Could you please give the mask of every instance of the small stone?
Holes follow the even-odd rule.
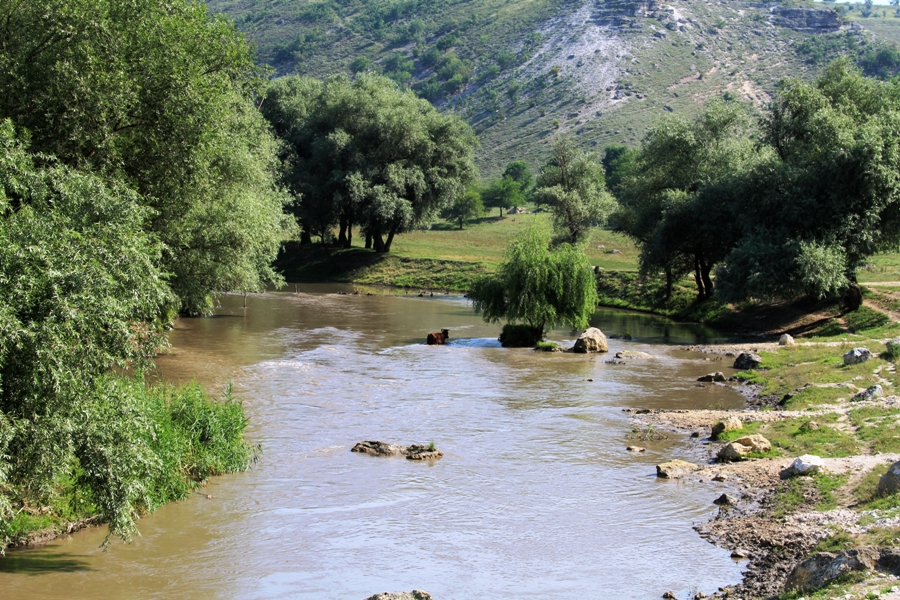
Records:
[[[882,386],[876,384],[858,393],[851,398],[851,402],[855,402],[871,400],[876,398],[880,398],[884,396],[884,392]]]
[[[750,557],[750,552],[744,549],[738,548],[731,551],[731,558],[740,559],[745,559]]]
[[[626,447],[626,451],[637,453],[642,453],[646,451],[646,449],[642,447],[634,446],[630,446]]]
[[[727,377],[721,372],[714,372],[702,376],[697,379],[697,381],[702,382],[725,382]]]
[[[825,467],[823,459],[821,457],[807,454],[794,459],[789,468],[792,473],[798,475],[811,475],[822,471]]]
[[[845,366],[857,364],[865,362],[871,358],[873,354],[866,348],[855,348],[843,355],[843,361]]]
[[[713,504],[721,506],[731,506],[737,503],[737,499],[727,493],[723,493],[723,494],[713,501]]]
[[[716,482],[723,482],[728,481],[729,477],[725,474],[718,474],[714,476],[712,480]]]
[[[794,345],[795,343],[794,339],[791,335],[787,334],[783,334],[779,339],[778,345],[785,346]]]
[[[677,596],[671,591],[666,591],[662,596],[663,599],[670,600],[677,600]]]
[[[711,429],[711,438],[715,440],[719,438],[723,433],[740,430],[743,428],[743,422],[737,417],[731,416],[714,424]]]
[[[743,352],[736,359],[733,365],[733,368],[742,370],[755,369],[759,367],[762,362],[762,358],[753,353]]]
[[[589,378],[585,381],[592,382],[595,380],[591,378]]]
[[[701,436],[700,432],[692,432],[690,436],[692,438],[700,438]]]
[[[820,429],[820,425],[815,421],[809,421],[800,426],[800,431],[805,432],[815,431]]]

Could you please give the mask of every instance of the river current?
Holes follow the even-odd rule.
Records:
[[[691,458],[679,436],[652,442],[631,441],[627,408],[725,408],[742,406],[741,397],[722,386],[696,387],[695,377],[717,369],[678,345],[707,340],[716,333],[650,316],[607,310],[598,311],[591,322],[608,334],[630,334],[633,340],[610,339],[610,355],[592,356],[504,349],[495,341],[500,327],[483,323],[463,298],[336,294],[348,286],[310,285],[288,292],[249,296],[224,296],[215,318],[180,320],[171,335],[172,351],[158,360],[159,377],[180,383],[195,378],[215,392],[230,380],[250,419],[247,438],[262,445],[262,460],[246,473],[217,477],[188,500],[165,506],[139,523],[141,534],[129,546],[117,540],[103,551],[104,528],[89,529],[34,549],[10,551],[0,562],[1,599],[276,598],[361,600],[380,591],[428,590],[437,600],[537,598],[544,599],[650,599],[672,590],[680,597],[740,581],[740,566],[724,551],[700,539],[691,526],[713,516],[716,491],[707,486],[655,479],[655,464],[674,458]],[[349,449],[361,439],[405,444],[434,442],[445,457],[432,463],[357,455]],[[655,358],[620,365],[605,362],[622,349],[645,351]],[[427,332],[450,328],[450,345],[424,346]],[[550,332],[549,339],[571,343],[574,333],[564,328]],[[647,447],[644,455],[626,452],[629,443]]]

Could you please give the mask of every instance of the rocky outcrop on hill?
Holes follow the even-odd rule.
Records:
[[[842,25],[842,21],[839,15],[832,10],[822,9],[792,8],[775,8],[772,13],[772,23],[778,26],[806,33],[829,33],[838,31]]]

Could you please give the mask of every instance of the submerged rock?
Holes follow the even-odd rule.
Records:
[[[686,474],[694,472],[703,468],[696,464],[681,460],[676,459],[671,461],[657,465],[657,477],[660,478],[674,479]]]
[[[724,382],[728,380],[722,372],[714,372],[702,376],[697,379],[697,381],[702,382]]]
[[[419,590],[414,590],[410,592],[393,592],[395,593],[385,592],[376,594],[365,599],[366,600],[433,600],[433,597],[427,592]]]
[[[410,445],[407,449],[407,460],[429,460],[441,458],[444,454],[440,451],[431,446]]]
[[[356,444],[350,451],[377,456],[399,456],[408,454],[405,446],[378,441],[364,441]]]
[[[725,419],[714,424],[711,429],[711,439],[716,440],[724,433],[731,431],[736,431],[743,428],[743,423],[738,417],[733,416]]]
[[[590,327],[583,332],[575,342],[573,349],[574,353],[599,353],[608,352],[608,345],[607,338],[599,328]]]
[[[859,364],[867,361],[872,357],[872,353],[866,348],[855,348],[843,355],[843,361],[845,366]]]
[[[638,359],[647,359],[652,358],[652,355],[644,352],[638,351],[628,350],[624,350],[616,353],[616,358],[633,360]]]

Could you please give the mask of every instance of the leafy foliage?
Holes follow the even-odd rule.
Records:
[[[170,283],[185,313],[207,313],[211,308],[210,294],[226,290],[257,290],[280,278],[269,267],[286,227],[282,207],[286,198],[275,189],[275,143],[254,105],[254,97],[263,80],[247,44],[226,19],[209,17],[204,4],[182,0],[166,3],[148,0],[38,0],[31,2],[0,0],[0,45],[0,118],[10,118],[17,127],[28,129],[34,151],[55,156],[61,163],[117,177],[138,193],[133,201],[154,209],[144,226],[163,241],[163,267],[171,274]]]
[[[505,319],[513,324],[520,320],[536,332],[539,340],[546,328],[562,322],[576,329],[585,327],[596,306],[597,292],[591,266],[581,249],[566,243],[550,249],[550,233],[544,229],[534,226],[528,229],[508,247],[505,261],[494,275],[486,276],[476,280],[469,293],[474,309],[481,312],[485,322],[498,322]]]
[[[441,115],[432,105],[381,76],[365,72],[352,80],[345,76],[336,76],[323,81],[293,76],[275,80],[268,91],[262,110],[284,142],[285,182],[299,199],[296,209],[302,225],[308,234],[326,238],[335,225],[340,225],[340,241],[349,247],[352,226],[359,223],[378,252],[389,252],[394,236],[431,222],[455,199],[464,196],[466,188],[475,178],[473,155],[476,140],[470,128],[457,117]]]
[[[550,205],[553,214],[555,229],[571,243],[584,241],[592,226],[603,226],[616,207],[616,200],[606,191],[603,165],[595,161],[595,157],[575,147],[572,141],[564,137],[558,137],[552,144],[553,160],[543,168],[538,179],[534,196],[537,203]]]

